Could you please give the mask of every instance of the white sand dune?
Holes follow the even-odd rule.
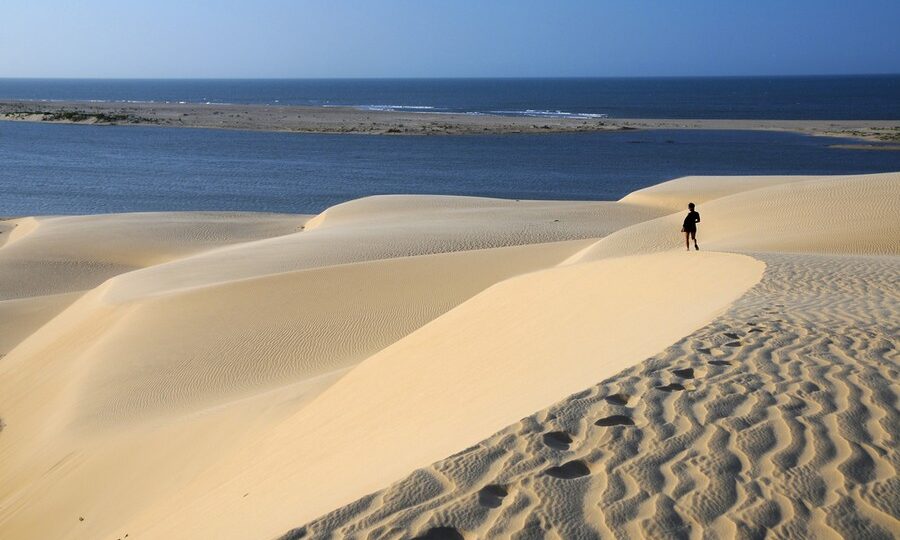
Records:
[[[306,220],[306,216],[235,213],[141,213],[88,216],[22,218],[0,221],[0,348],[0,354],[6,354],[17,344],[54,317],[85,293],[114,276],[230,244],[296,232]]]
[[[94,534],[141,508],[167,485],[189,478],[192,467],[204,467],[226,454],[241,437],[222,438],[221,431],[245,433],[246,427],[229,419],[252,417],[262,406],[266,425],[275,422],[279,414],[270,399],[292,411],[331,384],[350,367],[500,280],[556,265],[614,228],[662,214],[658,210],[612,203],[522,202],[440,197],[377,197],[345,204],[320,216],[309,230],[297,231],[305,217],[260,216],[258,225],[246,215],[189,214],[96,216],[29,220],[37,226],[2,248],[0,267],[19,280],[2,306],[16,324],[3,329],[10,344],[16,344],[0,366],[0,394],[7,426],[0,443],[7,500],[44,501],[11,510],[25,530],[41,521],[48,505],[70,508],[87,499],[84,486],[92,476],[107,479],[94,487],[93,500],[118,508],[106,521],[95,519],[70,531],[67,519],[37,527],[49,534]],[[60,480],[52,474],[35,483],[31,474],[78,454],[77,469],[53,468],[77,489],[42,489]],[[138,469],[161,468],[141,482],[109,464],[125,458]],[[204,461],[191,457],[202,440],[216,441]],[[16,295],[43,293],[49,288],[74,292],[20,299]],[[220,227],[209,234],[210,220]],[[166,473],[182,480],[159,478]]]
[[[181,288],[201,286],[270,274],[384,259],[601,237],[620,228],[666,214],[663,210],[639,205],[596,202],[510,201],[465,197],[377,196],[349,202],[329,209],[309,221],[304,232],[226,247],[123,276],[118,281],[128,280],[128,284],[117,288],[119,295],[150,294]]]
[[[79,364],[89,371],[82,382],[83,399],[79,400],[78,422],[133,424],[140,418],[169,414],[180,415],[296,381],[326,375],[361,361],[487,287],[510,276],[556,264],[586,244],[582,241],[535,245],[384,260],[283,273],[120,300],[119,289],[127,284],[114,280],[104,287],[100,296],[73,307],[83,322],[66,324],[66,334],[74,324],[93,325],[102,313],[107,320],[102,339],[72,345],[54,362]],[[41,336],[43,342],[60,338]]]
[[[691,262],[680,256],[665,255],[573,266],[528,274],[497,285],[363,362],[292,418],[275,428],[269,436],[248,443],[222,468],[216,467],[196,480],[180,497],[143,519],[137,527],[153,535],[189,534],[243,537],[280,530],[263,531],[240,516],[249,509],[267,523],[280,523],[285,505],[299,515],[313,517],[332,507],[351,501],[407,472],[476,442],[526,414],[584,386],[584,380],[600,380],[640,360],[708,320],[759,279],[763,265],[746,257],[705,253],[710,279],[694,282],[686,278]],[[215,523],[204,523],[201,530],[177,519],[159,520],[175,507],[196,507],[189,515],[216,515]],[[704,298],[689,315],[677,308],[686,292]],[[671,271],[686,277],[669,281],[672,287],[646,286],[664,281]],[[226,489],[210,490],[223,476],[231,479]],[[363,434],[367,445],[363,456],[355,443]],[[605,285],[616,280],[616,292]]]
[[[793,253],[900,254],[900,203],[897,196],[899,179],[896,173],[809,178],[785,178],[781,181],[747,182],[752,185],[766,186],[725,196],[708,202],[701,207],[701,233],[698,238],[704,249],[743,252],[766,251]],[[599,241],[572,261],[624,256],[683,248],[683,236],[679,232],[683,215],[677,213],[625,228]],[[661,200],[668,200],[680,190],[686,200],[707,182],[688,177],[683,183],[679,180],[665,184]],[[637,199],[645,203],[654,200],[652,187]],[[703,227],[703,222],[714,223],[714,227]]]
[[[138,213],[84,216],[25,218],[0,222],[10,230],[0,238],[6,237],[0,261],[0,300],[82,291],[94,288],[113,276],[225,245],[291,233],[298,230],[306,220],[304,216],[237,213]]]
[[[855,257],[769,254],[760,256],[767,264],[765,278],[724,315],[651,358],[517,422],[472,447],[417,471],[389,487],[292,531],[286,538],[397,538],[432,533],[433,537],[523,538],[692,538],[700,532],[714,538],[892,538],[900,525],[898,462],[898,318],[900,260],[896,257]],[[799,280],[803,287],[784,286]]]
[[[822,179],[822,176],[687,176],[668,181],[635,191],[622,198],[619,202],[662,208],[670,212],[680,212],[685,209],[688,201],[701,205],[706,202],[736,194],[773,186]]]
[[[293,529],[292,536],[400,538],[433,532],[474,537],[750,536],[767,526],[786,536],[876,535],[897,529],[897,369],[900,173],[843,177],[688,177],[635,192],[619,202],[546,202],[427,196],[379,196],[344,203],[313,217],[215,213],[143,214],[0,220],[0,426],[0,537],[25,538],[272,538]],[[685,254],[678,229],[686,201],[699,203],[701,252]]]

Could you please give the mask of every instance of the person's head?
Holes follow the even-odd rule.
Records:
[[[695,204],[692,202],[691,201],[688,205],[689,210],[692,211],[695,209]]]

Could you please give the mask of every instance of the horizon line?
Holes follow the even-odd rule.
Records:
[[[900,76],[900,72],[871,72],[869,73],[820,73],[798,74],[742,74],[720,75],[625,75],[611,76],[589,75],[561,76],[550,75],[536,76],[371,76],[300,77],[280,76],[240,77],[221,76],[211,77],[138,77],[104,76],[64,77],[46,76],[0,76],[0,80],[110,80],[133,81],[164,80],[207,81],[221,81],[225,80],[236,81],[267,80],[295,81],[304,80],[496,80],[500,79],[513,80],[576,80],[619,79],[700,79],[723,78],[795,78],[818,77],[855,77]]]

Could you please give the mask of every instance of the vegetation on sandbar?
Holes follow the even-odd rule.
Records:
[[[23,119],[32,116],[41,116],[40,121],[55,122],[84,122],[93,120],[97,123],[116,123],[127,122],[131,123],[146,122],[150,120],[144,118],[126,114],[122,114],[63,109],[57,110],[25,110],[7,111],[2,114],[8,118]]]

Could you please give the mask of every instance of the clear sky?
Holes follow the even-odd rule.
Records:
[[[383,77],[604,76],[900,73],[900,0],[578,0],[542,1],[520,0],[314,0],[4,0],[0,6],[0,77]]]

